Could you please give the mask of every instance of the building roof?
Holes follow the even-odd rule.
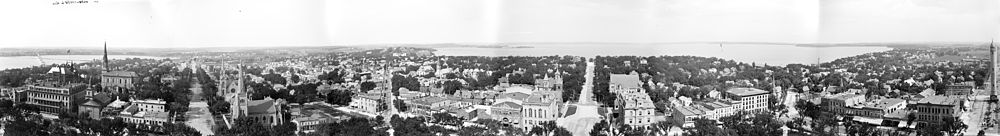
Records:
[[[726,91],[726,92],[732,94],[740,96],[749,96],[753,95],[764,94],[768,93],[768,91],[760,90],[762,89],[750,88],[731,88]]]
[[[247,103],[247,110],[249,114],[259,114],[263,113],[267,114],[277,112],[277,106],[275,106],[276,100],[272,99],[268,97],[265,97],[265,99],[259,100],[252,100]]]
[[[382,95],[377,93],[367,93],[363,94],[360,94],[356,96],[356,97],[368,99],[374,100],[378,100],[382,98]]]
[[[715,101],[717,102],[701,103],[701,105],[702,105],[706,108],[713,110],[722,108],[731,107],[731,104],[729,104],[721,102]]]
[[[684,116],[695,116],[704,114],[704,112],[687,108],[688,107],[672,107],[675,109],[673,110],[680,113]]]
[[[961,99],[956,98],[952,97],[938,96],[928,96],[924,98],[919,100],[916,104],[925,104],[944,105],[952,105],[950,106],[958,105],[961,101]]]
[[[870,103],[866,103],[864,106],[865,108],[884,109],[890,106],[891,106],[906,102],[905,100],[896,98],[890,98],[888,99],[881,99],[875,102]]]
[[[145,100],[135,100],[132,102],[139,103],[152,104],[165,105],[166,103],[165,101],[158,99],[152,100],[154,99],[147,99]]]
[[[80,105],[83,106],[99,107],[103,107],[103,104],[100,103],[92,99],[93,100],[89,100],[85,103]]]
[[[493,105],[493,107],[499,107],[503,106],[510,107],[514,109],[521,109],[522,107],[521,105],[513,102],[501,102],[503,103],[498,103]]]
[[[498,98],[509,98],[517,100],[523,100],[531,96],[530,94],[519,92],[514,92],[512,93],[504,93]]]
[[[420,103],[431,104],[445,101],[447,100],[446,98],[438,97],[423,97],[425,98],[421,98],[414,101]]]
[[[832,99],[843,100],[859,97],[864,96],[862,95],[855,94],[849,93],[842,93],[840,94],[835,95],[829,99]]]
[[[109,71],[111,72],[106,72],[102,73],[102,76],[122,77],[138,77],[138,76],[135,72],[127,71]]]
[[[641,82],[638,75],[636,73],[635,75],[629,74],[611,74],[610,77],[609,83],[613,84],[617,84],[621,86],[623,88],[640,88]]]

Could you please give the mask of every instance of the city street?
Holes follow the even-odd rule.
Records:
[[[977,135],[979,131],[985,129],[988,135],[999,135],[996,128],[983,128],[986,122],[984,116],[986,111],[990,110],[989,103],[985,100],[988,100],[990,95],[989,91],[982,89],[975,89],[974,94],[966,104],[968,111],[962,114],[960,118],[968,127],[963,134],[966,135]]]
[[[209,110],[208,105],[201,97],[202,91],[200,82],[195,79],[194,83],[190,89],[188,89],[192,91],[191,101],[189,105],[189,111],[185,113],[188,120],[183,123],[190,126],[194,128],[198,131],[203,135],[214,135],[212,129],[214,125],[214,118]]]
[[[601,116],[598,112],[600,105],[593,100],[592,94],[594,71],[595,64],[592,62],[587,62],[586,72],[585,76],[586,80],[583,86],[577,104],[572,104],[577,106],[575,114],[562,118],[556,119],[557,126],[563,127],[570,131],[575,136],[587,136],[597,121],[602,121]]]

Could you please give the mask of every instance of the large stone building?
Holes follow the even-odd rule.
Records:
[[[916,111],[915,115],[916,117],[916,121],[934,123],[940,123],[946,118],[953,118],[961,116],[963,103],[962,99],[954,97],[936,96],[930,96],[925,98],[924,98],[913,104],[912,109]]]
[[[522,105],[522,118],[525,128],[531,129],[529,127],[540,126],[543,122],[554,121],[560,116],[559,109],[559,105],[560,101],[554,101],[555,99],[550,96],[544,95],[540,95],[536,94],[524,99]]]
[[[266,96],[263,100],[251,100],[248,93],[252,91],[252,89],[246,87],[244,72],[240,70],[235,80],[229,79],[219,84],[226,85],[222,87],[224,90],[219,92],[224,92],[224,99],[230,103],[230,113],[227,120],[230,126],[236,119],[247,118],[251,120],[258,121],[262,124],[273,126],[284,123],[283,111],[281,106],[285,104],[285,100],[279,99],[276,100]]]
[[[384,103],[386,101],[383,101],[385,94],[381,93],[367,93],[363,94],[359,94],[352,97],[352,101],[349,104],[351,108],[356,109],[362,112],[370,114],[378,114],[379,112],[378,107],[379,105]]]
[[[609,87],[609,91],[618,94],[614,104],[615,112],[619,113],[623,116],[619,121],[624,124],[635,127],[644,127],[660,120],[655,118],[655,107],[651,99],[644,89],[641,86],[642,83],[639,78],[639,74],[633,71],[629,74],[614,74],[610,75]]]
[[[101,74],[101,86],[104,88],[105,92],[121,93],[135,88],[135,82],[139,77],[135,72],[127,71],[108,71],[110,72],[105,72]]]
[[[27,85],[27,89],[26,93],[27,97],[27,104],[36,106],[44,113],[54,114],[65,113],[76,113],[77,107],[78,104],[83,102],[85,98],[85,93],[86,85],[77,83],[70,84],[54,82],[41,82]]]
[[[561,114],[559,110],[562,102],[562,90],[551,90],[552,88],[541,87],[526,85],[515,84],[503,89],[503,93],[499,95],[493,104],[491,105],[493,118],[502,122],[525,129],[531,129],[532,127],[539,126],[544,122],[555,121]]]
[[[766,111],[769,105],[768,100],[770,96],[768,92],[760,89],[752,88],[731,88],[726,91],[726,95],[724,100],[727,100],[733,103],[733,109],[737,111],[762,112]]]

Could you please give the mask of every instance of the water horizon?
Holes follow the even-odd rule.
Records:
[[[44,59],[40,60],[38,57],[40,56],[8,56],[0,57],[0,70],[4,70],[37,66],[54,64],[75,63],[79,63],[95,61],[103,59],[103,55],[40,55]],[[132,58],[155,59],[164,59],[168,58],[175,59],[171,57],[143,56],[133,55],[108,55],[108,59],[125,59]],[[46,62],[43,65],[42,61]]]
[[[886,46],[825,46],[821,47],[778,44],[723,44],[701,43],[693,43],[691,44],[624,44],[620,45],[608,44],[546,44],[542,45],[522,44],[515,46],[530,46],[530,48],[495,48],[473,47],[433,47],[435,55],[446,56],[551,56],[555,55],[560,56],[564,55],[589,57],[602,56],[686,56],[713,57],[747,63],[753,63],[784,66],[788,64],[814,64],[828,62],[838,59],[868,53],[888,51],[894,49]]]

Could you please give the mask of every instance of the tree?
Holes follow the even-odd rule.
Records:
[[[405,102],[405,101],[399,99],[395,99],[397,100],[394,100],[394,106],[396,106],[396,107],[399,111],[404,112],[408,110],[408,107],[406,103]]]
[[[600,121],[594,125],[592,129],[589,133],[590,136],[607,136],[608,128],[608,123],[605,121]]]
[[[279,125],[275,126],[272,127],[272,130],[270,135],[275,136],[288,136],[295,135],[294,132],[295,132],[297,128],[295,124],[293,123],[287,122]]]
[[[445,94],[452,95],[458,90],[461,89],[462,85],[461,82],[453,80],[449,80],[444,82],[443,85],[444,86],[443,91]]]
[[[741,111],[731,116],[723,117],[719,119],[723,124],[726,129],[730,129],[739,134],[750,135],[781,135],[782,133],[780,127],[784,126],[784,124],[780,122],[775,118],[773,114],[763,113],[759,113],[753,114],[743,111]]]
[[[940,126],[943,128],[940,128],[944,131],[948,132],[950,134],[956,134],[967,128],[968,126],[963,123],[959,118],[955,117],[949,117],[947,118],[943,118],[943,124]]]
[[[377,130],[376,129],[378,125],[382,124],[379,119],[371,120],[366,119],[368,118],[353,118],[340,122],[335,123],[322,127],[329,135],[334,136],[386,136],[390,135],[385,131]]]
[[[218,135],[232,135],[236,136],[241,135],[270,135],[271,133],[270,129],[259,121],[254,120],[247,118],[240,118],[235,120],[232,128],[229,128],[218,131]]]
[[[554,135],[557,136],[572,136],[572,133],[565,128],[564,127],[560,127],[558,128],[554,131]]]
[[[685,132],[685,135],[700,136],[729,136],[731,135],[729,131],[719,127],[716,125],[716,121],[702,118],[699,118],[694,120],[694,124],[695,128]]]
[[[166,132],[171,136],[199,136],[202,134],[193,128],[184,124],[171,123],[167,123],[163,125],[164,129],[164,132]]]
[[[479,119],[474,122],[474,123],[483,125],[487,129],[486,134],[505,135],[517,135],[524,134],[524,132],[519,128],[504,124],[499,121],[491,119]]]
[[[372,90],[376,87],[377,87],[376,83],[372,82],[369,82],[365,81],[367,82],[362,82],[360,85],[360,89],[362,92],[366,92]]]
[[[337,89],[339,90],[334,90],[330,92],[327,96],[326,102],[331,104],[338,105],[349,105],[352,100],[353,93],[348,90],[341,90]]]
[[[230,103],[226,102],[228,101],[217,100],[217,101],[210,105],[209,110],[214,114],[220,114],[229,113],[231,109],[230,108]]]

